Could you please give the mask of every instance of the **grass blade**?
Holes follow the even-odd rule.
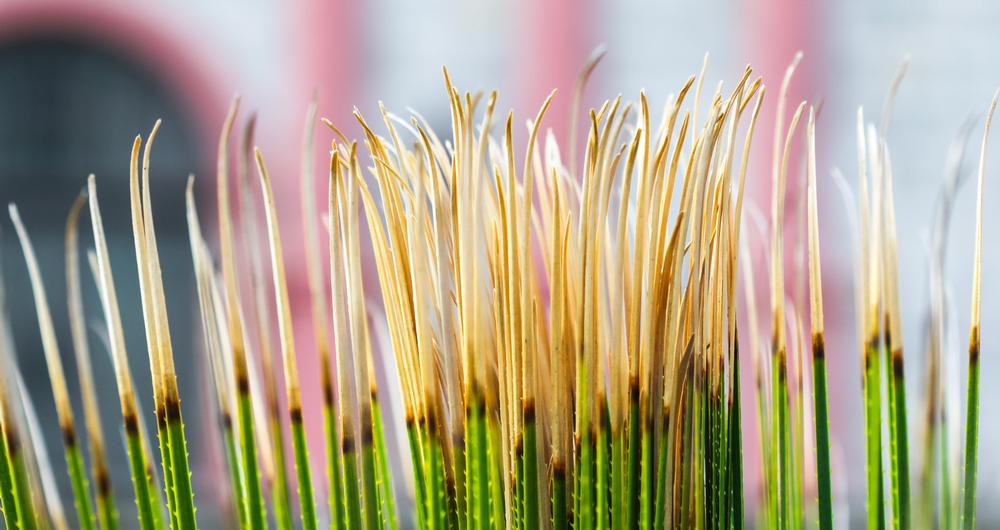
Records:
[[[612,528],[619,530],[625,528],[626,504],[626,493],[625,452],[626,439],[623,431],[612,435],[611,462],[611,492]]]
[[[302,412],[298,372],[292,325],[291,309],[289,301],[282,248],[270,179],[260,149],[255,149],[255,156],[260,177],[268,229],[274,286],[282,348],[282,352],[288,408],[291,424],[293,450],[295,457],[302,523],[305,530],[314,530],[317,526],[314,498]]]
[[[14,486],[14,478],[11,463],[8,457],[9,452],[7,440],[7,436],[3,434],[7,420],[5,419],[6,413],[1,413],[4,419],[0,419],[0,508],[3,512],[4,521],[6,528],[16,528],[18,520],[17,509]],[[0,407],[6,410],[7,404],[6,389],[4,388],[4,395],[0,397]]]
[[[172,454],[167,426],[165,403],[165,383],[162,377],[163,361],[159,351],[161,347],[156,311],[156,301],[152,290],[150,272],[147,265],[147,255],[149,251],[146,242],[145,221],[143,217],[143,209],[139,188],[139,152],[142,140],[138,135],[134,140],[130,160],[130,207],[143,316],[152,382],[158,441],[166,496],[166,503],[171,527],[177,527],[176,491],[173,485],[173,477]]]
[[[3,426],[6,450],[6,458],[12,472],[13,494],[16,507],[15,513],[16,517],[16,525],[7,527],[23,530],[34,530],[37,526],[36,514],[32,499],[33,493],[30,486],[29,473],[24,454],[21,449],[21,442],[14,428],[11,417],[6,417]]]
[[[230,479],[230,493],[233,498],[235,518],[243,529],[247,523],[242,504],[245,496],[233,425],[231,396],[235,395],[235,389],[231,385],[221,358],[222,351],[225,347],[219,332],[224,330],[224,311],[217,299],[218,293],[214,290],[212,277],[214,273],[207,248],[202,235],[196,209],[193,190],[194,182],[193,176],[189,176],[186,193],[186,207],[192,256],[195,270],[198,296],[205,344],[209,359],[209,367],[213,377],[219,415],[219,426],[222,431],[222,438],[225,456]]]
[[[466,527],[471,530],[489,529],[489,483],[484,406],[480,391],[476,388],[470,392],[471,396],[467,401],[466,434],[466,465],[467,516]]]
[[[374,436],[374,445],[378,478],[378,496],[381,501],[381,511],[385,528],[394,529],[398,527],[397,512],[394,497],[392,475],[390,471],[386,447],[382,409],[377,399],[376,393],[373,388],[371,395],[373,412]]]
[[[775,470],[774,479],[777,484],[777,526],[782,527],[789,524],[792,507],[790,485],[791,478],[790,431],[789,403],[784,301],[785,296],[783,264],[784,260],[782,237],[784,213],[785,181],[792,140],[806,102],[799,104],[788,125],[780,161],[778,157],[783,120],[783,107],[788,84],[800,57],[798,54],[787,71],[780,91],[778,118],[776,122],[773,177],[773,191],[771,217],[772,243],[771,252],[772,361],[773,410],[772,435],[777,447],[773,455],[775,463],[771,468]]]
[[[626,463],[625,474],[626,480],[625,503],[625,511],[620,515],[624,516],[625,528],[629,529],[638,527],[639,519],[640,484],[641,476],[640,464],[641,456],[641,446],[639,408],[639,390],[637,384],[630,389],[629,411],[626,434],[625,450],[627,455],[625,459]]]
[[[568,530],[570,526],[571,517],[567,511],[568,501],[565,468],[553,466],[551,470],[551,482],[552,486],[551,499],[552,526],[553,530]]]
[[[221,253],[221,266],[225,284],[225,298],[227,306],[228,328],[231,346],[231,357],[237,394],[237,416],[240,452],[242,463],[242,476],[245,483],[245,497],[242,504],[249,530],[263,530],[266,526],[266,516],[261,486],[257,442],[255,438],[253,405],[251,396],[248,364],[238,303],[237,273],[234,255],[230,208],[230,190],[228,182],[228,145],[230,133],[238,111],[239,101],[237,96],[232,102],[225,118],[219,140],[217,164],[217,180],[218,222]]]
[[[315,97],[308,107],[303,138],[301,189],[302,219],[304,229],[307,276],[311,302],[311,313],[319,363],[320,379],[325,414],[332,414],[335,409],[333,382],[331,375],[331,364],[327,329],[328,315],[324,301],[322,269],[319,253],[320,245],[316,225],[318,219],[314,189],[314,163],[313,142],[317,108]],[[340,485],[340,444],[335,425],[331,423],[331,427],[324,430],[328,464],[328,479],[330,486],[330,497],[329,502],[332,521],[338,521],[340,517],[339,496],[342,495]]]
[[[0,381],[0,438],[2,453],[0,457],[0,485],[3,489],[1,497],[5,526],[12,529],[17,528],[33,529],[35,521],[30,499],[31,492],[27,485],[20,439],[10,405],[6,376]],[[7,326],[5,315],[3,326]],[[5,357],[4,362],[10,362]]]
[[[891,442],[894,510],[893,521],[895,528],[909,528],[911,519],[910,500],[908,425],[906,410],[906,398],[902,342],[899,338],[902,334],[899,303],[898,264],[891,164],[883,143],[884,166],[881,171],[886,181],[886,193],[887,201],[884,220],[886,233],[884,241],[885,246],[884,269],[887,297],[887,310],[885,344],[887,355],[887,365],[892,367],[891,381],[889,385],[890,431],[893,438]]]
[[[744,505],[743,470],[741,401],[740,362],[738,343],[738,335],[734,333],[734,351],[732,369],[732,378],[729,401],[729,430],[730,434],[728,455],[730,463],[730,497],[731,501],[730,512],[730,528],[744,528]]]
[[[978,172],[977,205],[972,297],[969,351],[969,368],[966,405],[967,411],[965,453],[961,524],[964,529],[975,529],[977,456],[978,446],[980,354],[980,307],[983,197],[986,151],[991,121],[1000,95],[1000,88],[994,95],[986,116]]]
[[[259,246],[258,225],[260,218],[251,188],[253,179],[249,167],[255,164],[253,152],[256,116],[252,114],[247,120],[242,137],[237,169],[240,186],[238,205],[239,219],[245,241],[245,251],[248,256],[251,288],[253,294],[250,298],[250,328],[256,330],[260,366],[263,370],[263,406],[260,406],[254,378],[253,363],[249,363],[251,400],[264,419],[267,436],[257,442],[266,478],[270,474],[272,503],[278,528],[284,530],[293,528],[286,462],[285,458],[273,458],[268,454],[285,455],[288,444],[282,424],[272,350],[270,322],[266,282]],[[253,418],[259,427],[262,423],[260,418]],[[268,470],[268,463],[272,461],[272,470]]]
[[[524,528],[539,528],[540,523],[539,516],[539,502],[542,497],[539,487],[538,480],[537,428],[535,420],[535,410],[533,404],[526,404],[523,411],[524,425],[523,429],[524,435],[523,441],[524,445],[523,457],[524,493]],[[598,491],[596,500],[599,514],[602,502],[606,505],[606,495],[602,495],[601,488],[607,484],[602,484],[603,480],[598,477],[597,484]],[[600,460],[602,452],[599,448],[598,456]],[[602,442],[599,447],[604,447]]]
[[[349,325],[346,306],[344,261],[342,256],[344,241],[341,227],[340,198],[343,176],[339,150],[335,146],[331,156],[329,178],[330,249],[331,291],[334,319],[334,336],[336,343],[340,397],[338,404],[340,408],[341,446],[344,473],[343,498],[345,528],[362,528],[360,477],[361,463],[358,445],[357,414],[359,397],[356,379],[355,357],[349,350]]]
[[[160,431],[161,440],[165,433],[168,439],[167,447],[170,453],[170,468],[174,502],[171,510],[179,528],[196,529],[195,509],[188,455],[172,348],[163,286],[152,214],[149,179],[149,171],[151,147],[161,122],[157,120],[148,138],[143,155],[142,168],[142,189],[141,224],[134,228],[141,238],[135,243],[143,245],[143,253],[138,255],[140,267],[144,268],[146,280],[144,297],[150,301],[150,312],[145,316],[152,318],[152,322],[147,319],[146,326],[154,328],[157,344],[154,352],[158,359],[158,377],[162,392],[161,404],[166,432]],[[138,183],[133,172],[131,183],[133,207],[138,199]],[[134,220],[137,212],[133,209]]]
[[[67,301],[69,318],[84,410],[85,422],[94,479],[99,527],[105,530],[117,530],[117,513],[110,478],[105,447],[93,378],[91,361],[84,317],[79,266],[78,231],[77,227],[81,208],[86,202],[86,195],[81,193],[71,208],[67,219],[65,240]]]
[[[345,497],[344,486],[344,460],[341,451],[341,436],[338,426],[336,410],[332,407],[324,407],[324,421],[325,435],[334,441],[333,446],[328,446],[327,457],[329,487],[328,504],[329,502],[331,528],[335,530],[348,530],[344,501]]]
[[[347,159],[346,173],[335,180],[339,187],[338,196],[340,203],[339,216],[342,242],[340,249],[346,266],[344,278],[350,295],[347,301],[354,358],[353,362],[355,387],[358,404],[359,435],[361,443],[361,471],[364,521],[368,530],[379,530],[383,524],[377,481],[377,472],[374,443],[374,431],[371,374],[375,371],[369,336],[361,268],[357,205],[361,172],[355,148],[353,144]]]
[[[44,287],[32,244],[21,220],[17,207],[11,203],[9,209],[24,255],[30,278],[45,356],[62,434],[67,466],[77,511],[77,520],[80,527],[85,530],[96,530],[92,500],[81,454],[79,450],[72,412],[54,327],[48,305]]]
[[[819,518],[820,530],[833,530],[833,520],[829,436],[829,422],[824,331],[821,265],[820,256],[815,151],[815,110],[810,108],[807,130],[807,175],[809,274],[810,300],[810,314],[812,347],[814,409],[814,425],[816,445],[816,469]]]
[[[132,378],[125,349],[124,336],[110,262],[110,258],[98,201],[95,178],[92,174],[88,179],[88,192],[90,213],[96,252],[89,254],[92,272],[98,288],[107,329],[108,342],[115,370],[116,381],[118,388],[134,495],[137,503],[139,524],[142,530],[162,529],[162,521],[156,524],[162,514],[159,497],[153,484],[154,479],[146,453]]]

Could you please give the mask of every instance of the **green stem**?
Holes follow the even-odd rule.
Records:
[[[274,481],[272,488],[272,501],[278,530],[292,530],[292,513],[287,474],[287,467],[285,458],[286,450],[286,442],[278,411],[274,410],[270,417],[269,426],[273,443]],[[245,491],[240,492],[245,495]],[[276,403],[272,406],[277,407]]]
[[[480,407],[478,413],[478,427],[476,431],[477,459],[477,478],[479,497],[474,509],[476,510],[478,523],[474,528],[485,530],[490,529],[490,470],[490,461],[488,444],[487,421],[485,413],[485,405],[480,398]]]
[[[611,451],[611,482],[612,528],[615,530],[624,530],[625,500],[625,483],[626,479],[624,470],[625,464],[625,446],[626,442],[624,433],[624,429],[619,428],[617,433],[612,434]]]
[[[729,438],[728,409],[725,398],[724,383],[720,382],[720,395],[718,407],[717,428],[720,432],[719,439],[719,446],[717,454],[719,465],[718,479],[719,489],[717,504],[719,529],[728,527],[731,514],[730,503],[730,496],[731,490],[729,470]]]
[[[806,428],[804,424],[804,399],[801,379],[798,379],[798,389],[795,393],[793,408],[794,420],[790,435],[792,439],[791,472],[792,479],[790,482],[793,488],[792,499],[792,514],[791,523],[794,528],[803,528],[803,487],[804,465],[803,461],[804,455],[804,433]],[[798,378],[802,377],[800,372]]]
[[[435,435],[436,429],[433,425],[427,432],[424,438],[425,452],[427,456],[427,481],[428,513],[433,529],[442,530],[446,528],[446,514],[447,510],[445,503],[442,457],[442,450],[439,441]]]
[[[652,466],[652,434],[647,421],[643,421],[641,428],[640,455],[640,482],[639,505],[639,528],[643,530],[649,530],[652,523],[652,500],[651,496]]]
[[[979,391],[980,369],[979,331],[978,327],[973,327],[971,335],[969,353],[969,365],[967,395],[967,413],[964,476],[962,489],[963,497],[961,524],[963,529],[968,530],[975,528],[976,503],[976,484],[977,462],[979,419]]]
[[[610,426],[606,400],[602,395],[598,400],[598,415],[595,458],[596,462],[596,529],[601,530],[609,530],[611,517],[610,494]]]
[[[9,466],[12,470],[15,501],[16,505],[17,523],[16,527],[7,527],[21,530],[33,530],[38,527],[32,497],[33,493],[31,488],[27,463],[23,453],[20,449],[20,441],[5,432],[4,434],[7,439],[8,459]]]
[[[814,424],[816,443],[817,487],[820,530],[832,530],[833,526],[829,437],[829,416],[827,402],[827,380],[825,360],[824,341],[821,333],[813,337],[813,351],[814,407],[815,411]]]
[[[524,455],[524,436],[523,431],[515,445],[514,461],[515,469],[513,482],[515,499],[514,506],[515,516],[514,523],[514,530],[526,530],[525,509],[525,475],[524,466],[525,462]]]
[[[537,448],[537,430],[533,408],[525,411],[525,417],[523,445],[523,459],[524,511],[524,529],[539,528],[540,523],[539,514],[539,503],[540,493],[538,481]],[[598,506],[602,500],[598,492]]]
[[[789,434],[790,428],[788,414],[788,395],[787,374],[784,362],[784,354],[778,356],[774,365],[775,378],[776,382],[774,398],[774,438],[778,444],[777,458],[778,506],[777,519],[779,528],[783,528],[789,525],[790,494],[789,489],[790,474],[789,455]]]
[[[709,389],[708,404],[706,412],[706,430],[709,443],[707,454],[708,458],[706,480],[706,500],[708,516],[708,528],[718,528],[721,522],[720,503],[720,495],[724,489],[721,483],[721,462],[720,458],[722,445],[719,424],[720,397],[716,391]]]
[[[347,528],[362,528],[362,524],[360,481],[357,473],[360,468],[360,458],[353,442],[350,438],[345,436],[343,443],[344,467],[344,493]]]
[[[887,395],[887,410],[889,429],[890,488],[892,507],[892,526],[894,530],[900,530],[900,514],[901,508],[900,489],[900,474],[899,459],[897,410],[895,406],[896,382],[892,372],[893,362],[891,337],[887,334],[883,345],[883,349]],[[888,326],[888,317],[886,317],[886,326]]]
[[[467,502],[465,488],[465,460],[458,455],[464,454],[464,430],[453,435],[452,458],[452,465],[448,466],[447,460],[442,460],[444,465],[443,470],[444,475],[447,512],[447,524],[450,529],[461,530],[466,530]]]
[[[17,522],[17,507],[14,489],[14,481],[9,455],[6,436],[0,434],[0,508],[2,508],[6,528],[16,528]]]
[[[675,507],[678,517],[674,528],[687,528],[693,525],[690,500],[692,485],[692,478],[697,471],[694,460],[695,451],[693,446],[695,441],[694,431],[695,427],[695,417],[697,413],[696,400],[694,390],[694,382],[689,379],[687,392],[688,398],[685,403],[684,421],[681,427],[683,429],[680,466],[677,472],[680,478],[679,493]]]
[[[241,529],[246,527],[246,522],[245,513],[242,507],[244,493],[235,441],[231,420],[230,416],[224,416],[222,420],[223,441],[229,475],[231,491],[235,513],[238,522]],[[140,492],[136,491],[137,499]]]
[[[482,404],[476,393],[472,393],[472,397],[467,405],[466,413],[465,436],[467,441],[465,453],[466,469],[466,482],[467,502],[466,527],[471,530],[486,529],[488,524],[488,501],[486,489],[488,485],[485,452],[485,428],[483,424]]]
[[[183,422],[181,417],[179,400],[177,401],[168,417],[168,424],[171,442],[173,473],[173,484],[175,491],[176,509],[179,524],[178,528],[186,530],[192,530],[197,528],[194,500]]]
[[[594,433],[586,426],[581,444],[576,474],[577,504],[574,515],[574,520],[579,530],[592,530],[594,526],[594,453]]]
[[[166,503],[160,493],[160,484],[157,480],[156,471],[153,467],[153,459],[149,458],[149,454],[147,449],[146,472],[146,481],[149,491],[149,502],[153,509],[153,526],[158,530],[170,530],[167,521],[167,517],[164,517],[165,513]]]
[[[501,436],[498,415],[488,414],[486,419],[487,431],[487,452],[489,479],[489,493],[492,530],[500,530],[506,528],[505,509],[505,494],[503,489],[502,450]]]
[[[729,429],[729,470],[730,502],[730,528],[742,529],[744,525],[743,472],[742,453],[742,430],[739,391],[740,386],[736,385],[735,392],[730,398]],[[734,377],[738,378],[738,369],[734,369]]]
[[[692,487],[694,499],[694,526],[699,530],[705,528],[705,479],[706,473],[705,428],[704,424],[706,415],[705,409],[706,403],[704,377],[703,371],[696,385],[697,391],[695,395],[694,403],[695,411],[692,417],[692,437],[693,455],[692,468],[694,472]]]
[[[364,506],[366,525],[367,530],[378,530],[382,528],[381,508],[378,493],[376,462],[372,427],[370,423],[362,426],[362,452],[364,496]]]
[[[324,408],[324,425],[327,454],[327,471],[329,486],[328,502],[330,513],[330,526],[332,530],[347,530],[343,501],[344,497],[343,484],[343,463],[340,451],[339,435],[337,427],[337,417],[333,406],[326,404]]]
[[[379,483],[379,494],[385,525],[392,530],[398,527],[397,518],[391,472],[390,474],[384,431],[383,419],[381,407],[373,397],[373,420],[375,433],[375,445]]]
[[[761,510],[763,526],[770,527],[776,521],[777,505],[777,487],[775,469],[775,460],[773,448],[773,439],[768,433],[772,432],[770,426],[766,403],[765,404],[763,383],[758,372],[756,384],[755,399],[757,406],[758,424],[762,463],[762,473],[764,485],[766,509]]]
[[[164,502],[155,472],[148,448],[143,450],[146,458],[146,479],[150,505],[152,509],[152,519],[155,530],[168,530],[167,522],[164,517]]]
[[[465,407],[465,438],[467,442],[465,446],[465,492],[468,503],[465,515],[465,527],[471,530],[480,528],[479,523],[482,520],[478,511],[479,499],[482,494],[479,489],[481,485],[479,478],[479,427],[478,402],[475,396],[471,396],[471,398]]]
[[[153,530],[157,528],[154,519],[154,509],[159,510],[159,506],[154,507],[152,500],[156,492],[150,490],[150,478],[147,474],[147,464],[144,450],[137,423],[138,419],[134,417],[130,420],[125,418],[127,449],[131,475],[138,512],[138,519],[141,530]]]
[[[266,524],[265,509],[262,496],[259,469],[257,461],[257,452],[252,405],[249,389],[249,383],[245,381],[246,385],[238,384],[239,389],[238,404],[238,416],[242,465],[243,471],[242,475],[245,483],[245,496],[242,504],[245,511],[249,530],[265,530]]]
[[[157,435],[163,473],[164,479],[164,489],[166,496],[167,511],[169,516],[170,523],[169,528],[177,528],[178,525],[175,496],[175,490],[173,486],[173,471],[172,460],[173,454],[171,449],[170,438],[168,431],[166,414],[162,407],[158,407],[156,411],[157,427]]]
[[[118,530],[118,515],[115,503],[114,495],[106,461],[104,459],[102,450],[99,457],[97,452],[92,454],[93,467],[96,493],[96,498],[97,514],[99,526],[102,530]]]
[[[153,528],[157,530],[168,530],[168,524],[165,515],[166,504],[162,495],[163,489],[160,482],[159,476],[155,468],[156,457],[152,449],[149,434],[144,427],[142,415],[137,412],[132,412],[133,420],[129,421],[127,413],[123,418],[127,437],[131,432],[135,437],[135,445],[133,449],[137,456],[130,465],[144,465],[144,472],[136,468],[131,470],[134,477],[143,476],[146,484],[145,488],[150,509]],[[155,417],[159,420],[159,415]]]
[[[731,512],[730,527],[740,529],[744,527],[743,471],[742,450],[741,391],[740,361],[738,331],[734,329],[731,383],[729,399],[729,424],[730,464]]]
[[[73,430],[64,430],[65,454],[67,469],[71,483],[73,495],[77,513],[79,527],[84,530],[96,530],[96,526],[89,487],[89,482],[86,477],[85,469],[81,451],[75,440]]]
[[[418,423],[411,417],[407,417],[407,433],[414,477],[415,499],[417,522],[417,527],[423,530],[430,528],[430,522],[428,517],[426,488],[422,448]]]
[[[882,508],[881,426],[880,371],[877,344],[870,344],[865,355],[865,371],[864,392],[865,396],[867,464],[866,468],[867,484],[867,492],[868,530],[879,530],[884,524],[884,519],[880,515]]]
[[[908,434],[908,426],[906,408],[906,396],[903,359],[901,350],[897,350],[893,355],[894,399],[896,422],[896,457],[898,472],[898,488],[899,510],[895,514],[897,520],[898,528],[906,529],[910,528],[910,490],[909,467]]]
[[[665,526],[666,512],[667,508],[666,504],[667,470],[668,456],[671,447],[669,434],[670,420],[670,415],[669,408],[664,408],[662,414],[661,423],[662,421],[659,449],[657,452],[657,466],[653,514],[653,530],[663,530]]]
[[[456,458],[455,455],[464,452],[463,441],[455,439],[455,443],[452,447],[452,466],[445,458],[442,450],[441,468],[444,487],[447,529],[464,530],[465,521],[464,514],[465,506],[464,491],[464,481],[460,483],[456,477],[465,475],[464,459]]]
[[[878,524],[880,530],[884,530],[886,527],[886,502],[882,502],[879,506],[878,511]],[[884,475],[880,474],[879,477],[878,489],[880,497],[884,499],[886,494],[885,491],[885,479]]]
[[[567,513],[566,480],[565,470],[563,464],[559,463],[555,463],[552,467],[551,476],[552,487],[551,502],[552,526],[553,530],[569,530],[569,514]]]
[[[641,452],[639,392],[638,384],[634,383],[630,385],[630,401],[628,423],[626,452],[627,450],[626,493],[625,528],[631,530],[638,528],[641,472],[640,465]]]
[[[295,459],[295,468],[297,479],[303,530],[315,530],[317,526],[315,502],[309,462],[308,449],[303,420],[300,407],[290,411],[293,448]],[[283,458],[283,455],[276,455],[276,458]]]

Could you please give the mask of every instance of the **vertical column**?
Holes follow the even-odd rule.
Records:
[[[515,8],[519,18],[514,24],[515,34],[510,36],[512,44],[516,46],[517,59],[513,62],[518,83],[515,101],[516,110],[515,135],[526,136],[523,127],[524,120],[532,118],[545,98],[552,89],[559,89],[546,115],[544,126],[552,128],[562,144],[567,142],[571,92],[576,78],[591,48],[597,44],[593,39],[590,24],[595,7],[592,0],[522,0]],[[568,155],[568,148],[563,148],[564,157]]]

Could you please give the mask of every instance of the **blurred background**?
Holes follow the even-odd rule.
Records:
[[[447,65],[459,90],[500,89],[499,109],[516,108],[520,121],[531,117],[551,88],[560,89],[545,124],[566,141],[571,84],[593,48],[602,42],[608,49],[584,96],[588,107],[620,93],[633,100],[643,88],[654,102],[661,102],[701,67],[705,52],[710,53],[706,87],[722,79],[731,87],[749,62],[769,86],[751,163],[750,208],[768,212],[771,121],[782,72],[798,49],[806,54],[791,89],[792,104],[803,98],[823,104],[818,133],[820,184],[834,455],[834,491],[840,525],[863,520],[864,471],[860,371],[852,298],[853,230],[830,171],[840,168],[853,188],[857,176],[854,131],[855,109],[863,104],[869,120],[877,120],[894,71],[908,53],[912,62],[897,97],[889,140],[895,177],[912,462],[921,448],[929,223],[942,182],[947,148],[965,120],[978,119],[964,170],[973,172],[983,113],[1000,78],[1000,3],[989,1],[800,2],[795,0],[684,2],[537,0],[468,2],[384,0],[353,2],[344,0],[140,3],[111,0],[8,0],[0,4],[0,202],[17,202],[38,250],[69,373],[75,375],[63,298],[63,229],[66,212],[90,172],[97,175],[136,380],[147,412],[152,409],[127,203],[127,164],[132,138],[163,119],[152,162],[153,199],[185,415],[189,422],[213,422],[202,351],[182,201],[186,174],[197,175],[203,220],[214,219],[214,152],[225,109],[234,93],[242,94],[244,110],[258,112],[257,139],[274,174],[293,297],[306,297],[298,191],[299,152],[306,107],[315,92],[321,114],[356,137],[352,108],[373,116],[380,100],[400,114],[416,108],[442,136],[451,124],[440,66]],[[1000,249],[997,245],[1000,149],[994,140],[987,175],[983,293],[983,378],[980,486],[981,523],[1000,522],[1000,475],[1000,427],[997,418],[1000,335],[994,326],[1000,315]],[[24,262],[8,221],[1,222],[3,279],[21,367],[56,457],[61,448]],[[972,252],[974,185],[960,189],[949,241],[946,273],[953,330],[947,354],[963,369]],[[91,336],[112,462],[125,462],[111,365],[97,338]],[[196,493],[203,498],[220,494],[216,441],[191,433]],[[305,303],[296,305],[302,374],[315,374],[316,363]],[[746,414],[747,495],[759,495],[756,424]],[[127,470],[120,465],[112,475],[124,521],[134,520]],[[318,380],[304,375],[305,417],[319,417]],[[100,315],[96,291],[85,276],[87,315]],[[320,128],[315,153],[318,167],[323,168],[328,134]],[[789,191],[789,209],[800,205],[796,171]],[[217,517],[208,502],[198,511],[204,525]],[[310,439],[321,444],[321,427],[310,425]],[[759,232],[746,230],[752,246],[762,245]],[[57,476],[63,477],[62,459],[55,457]],[[744,403],[750,403],[750,384],[744,384]],[[70,378],[71,395],[79,395],[75,378]],[[788,263],[797,263],[794,241]]]

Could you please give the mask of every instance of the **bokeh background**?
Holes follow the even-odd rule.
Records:
[[[790,96],[823,103],[818,132],[821,205],[831,379],[835,493],[842,526],[862,519],[864,470],[859,358],[852,301],[853,232],[830,172],[836,167],[855,182],[854,115],[860,104],[875,121],[894,71],[907,53],[912,61],[897,98],[889,141],[895,176],[913,463],[920,447],[929,223],[943,177],[947,147],[965,120],[980,118],[1000,77],[1000,3],[989,1],[864,1],[735,0],[702,2],[621,0],[479,0],[474,2],[373,0],[123,2],[115,0],[8,0],[0,4],[0,202],[17,202],[38,249],[68,369],[74,373],[65,315],[62,247],[65,212],[91,172],[98,177],[133,365],[146,407],[151,410],[145,351],[127,205],[127,160],[132,138],[164,119],[153,155],[153,195],[185,414],[189,422],[211,424],[207,374],[196,317],[193,277],[183,212],[183,187],[187,173],[198,175],[203,219],[212,219],[216,138],[228,101],[238,91],[244,108],[258,112],[257,139],[275,175],[293,297],[306,296],[297,186],[302,122],[310,96],[317,94],[320,114],[354,134],[353,107],[373,116],[380,100],[399,113],[417,108],[442,135],[450,125],[440,66],[447,65],[460,90],[500,89],[500,108],[515,107],[522,120],[530,117],[552,87],[560,89],[546,124],[566,139],[571,83],[593,48],[602,42],[608,49],[583,99],[592,106],[619,93],[634,99],[643,88],[654,102],[662,101],[698,69],[709,51],[708,86],[721,79],[731,85],[749,62],[769,86],[751,165],[750,200],[762,213],[768,210],[771,123],[780,76],[797,49],[806,53]],[[987,173],[984,263],[982,432],[979,503],[983,525],[1000,522],[1000,439],[997,417],[1000,335],[994,325],[1000,318],[1000,251],[998,247],[1000,149],[994,141]],[[61,449],[24,264],[8,221],[1,222],[3,281],[21,367],[44,424],[53,456]],[[953,332],[947,354],[963,371],[972,251],[974,185],[960,190],[948,247],[947,279]],[[98,339],[92,336],[112,462],[124,462],[111,367]],[[191,429],[196,493],[203,499],[220,494],[216,441]],[[298,330],[307,418],[320,415],[313,350],[305,304],[298,304]],[[758,495],[756,425],[746,414],[747,492]],[[124,522],[132,518],[127,470],[120,465],[113,477]],[[87,314],[100,315],[95,289],[86,281]],[[207,502],[198,513],[207,528],[221,524]],[[980,129],[977,125],[965,169],[972,171]],[[315,154],[321,168],[327,132],[320,130]],[[323,436],[317,424],[308,433],[317,444]],[[761,246],[759,234],[747,229],[752,245]],[[959,394],[964,374],[948,387]],[[788,208],[799,206],[792,190]],[[792,243],[788,263],[797,263]]]

